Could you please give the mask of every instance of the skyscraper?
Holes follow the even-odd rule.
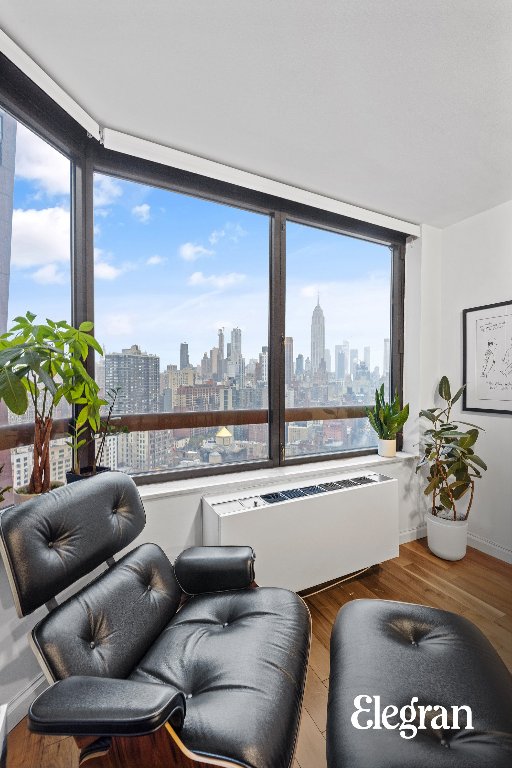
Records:
[[[119,353],[110,353],[105,356],[105,389],[119,388],[119,392],[113,414],[129,414],[158,412],[159,406],[160,372],[160,358],[156,355],[142,352],[137,344]],[[166,453],[165,444],[166,436],[164,432],[137,431],[117,436],[118,465],[130,471],[153,469],[160,465]],[[167,392],[167,406],[172,404],[171,392]]]
[[[123,414],[149,413],[158,411],[160,380],[160,358],[153,354],[148,354],[141,351],[137,344],[127,349],[123,349],[121,353],[110,353],[105,355],[105,387],[107,391],[113,388],[119,388],[119,393],[115,405],[114,414]]]
[[[224,329],[219,327],[218,332],[218,347],[217,364],[217,368],[216,373],[221,381],[223,375],[225,371],[224,358]]]
[[[189,362],[189,358],[188,343],[184,342],[180,344],[180,369],[188,368],[190,364]]]
[[[384,342],[384,346],[383,369],[383,375],[385,378],[389,377],[390,363],[390,339],[385,337]]]
[[[341,345],[335,345],[335,378],[337,381],[341,381],[344,379],[346,371],[345,360],[345,356],[344,347]]]
[[[285,359],[285,380],[286,384],[291,384],[293,377],[293,337],[285,337],[284,343]]]
[[[268,346],[263,346],[260,354],[259,355],[259,362],[261,366],[261,375],[263,383],[268,383]]]
[[[319,298],[313,312],[311,326],[311,370],[314,375],[319,370],[321,361],[325,359],[325,323],[324,314],[319,304]]]
[[[230,357],[233,362],[238,362],[242,355],[242,354],[241,328],[233,328],[231,332],[231,353]]]
[[[302,354],[301,353],[297,356],[296,361],[296,366],[295,370],[296,374],[297,377],[302,376],[304,373],[304,358]]]
[[[364,349],[364,362],[368,370],[370,370],[370,353],[371,351],[369,346],[365,346]]]
[[[348,340],[344,340],[342,345],[344,354],[344,362],[345,376],[349,374],[350,370],[350,343]]]
[[[358,350],[356,349],[351,349],[350,352],[350,374],[353,379],[354,377],[356,372],[356,368],[358,361]]]

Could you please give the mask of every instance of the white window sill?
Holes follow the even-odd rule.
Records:
[[[387,465],[417,460],[417,455],[403,452],[398,452],[394,458],[385,458],[376,454],[336,460],[261,469],[246,472],[230,473],[214,476],[204,476],[160,483],[142,485],[138,488],[142,499],[146,501],[192,494],[200,496],[214,492],[219,494],[237,489],[254,488],[270,484],[283,478],[290,480],[303,480],[322,477],[338,472],[350,472],[356,469],[369,468],[373,471],[380,471]]]

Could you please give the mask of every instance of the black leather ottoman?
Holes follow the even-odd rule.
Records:
[[[327,762],[329,768],[486,768],[512,768],[512,677],[490,643],[475,626],[461,616],[429,607],[379,600],[356,600],[345,605],[337,616],[331,639],[331,667],[327,727]]]

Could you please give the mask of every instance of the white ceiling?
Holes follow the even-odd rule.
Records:
[[[0,27],[101,125],[382,213],[415,222],[444,227],[512,198],[512,0],[203,0],[44,0],[1,0]]]

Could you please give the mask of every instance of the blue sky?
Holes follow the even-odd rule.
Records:
[[[109,177],[97,176],[95,183],[95,293],[96,335],[107,351],[118,351],[136,342],[146,351],[160,354],[161,366],[179,362],[179,342],[189,342],[191,362],[195,363],[217,343],[217,328],[224,326],[227,342],[232,327],[240,326],[245,360],[255,356],[267,342],[269,217],[223,205]],[[390,250],[386,247],[292,223],[287,225],[287,335],[294,336],[294,354],[310,355],[310,318],[319,293],[326,320],[326,344],[334,356],[334,346],[346,339],[363,354],[364,345],[372,348],[372,365],[382,365],[383,339],[389,335]],[[30,310],[53,319],[69,318],[69,162],[29,131],[18,126],[9,316]]]

